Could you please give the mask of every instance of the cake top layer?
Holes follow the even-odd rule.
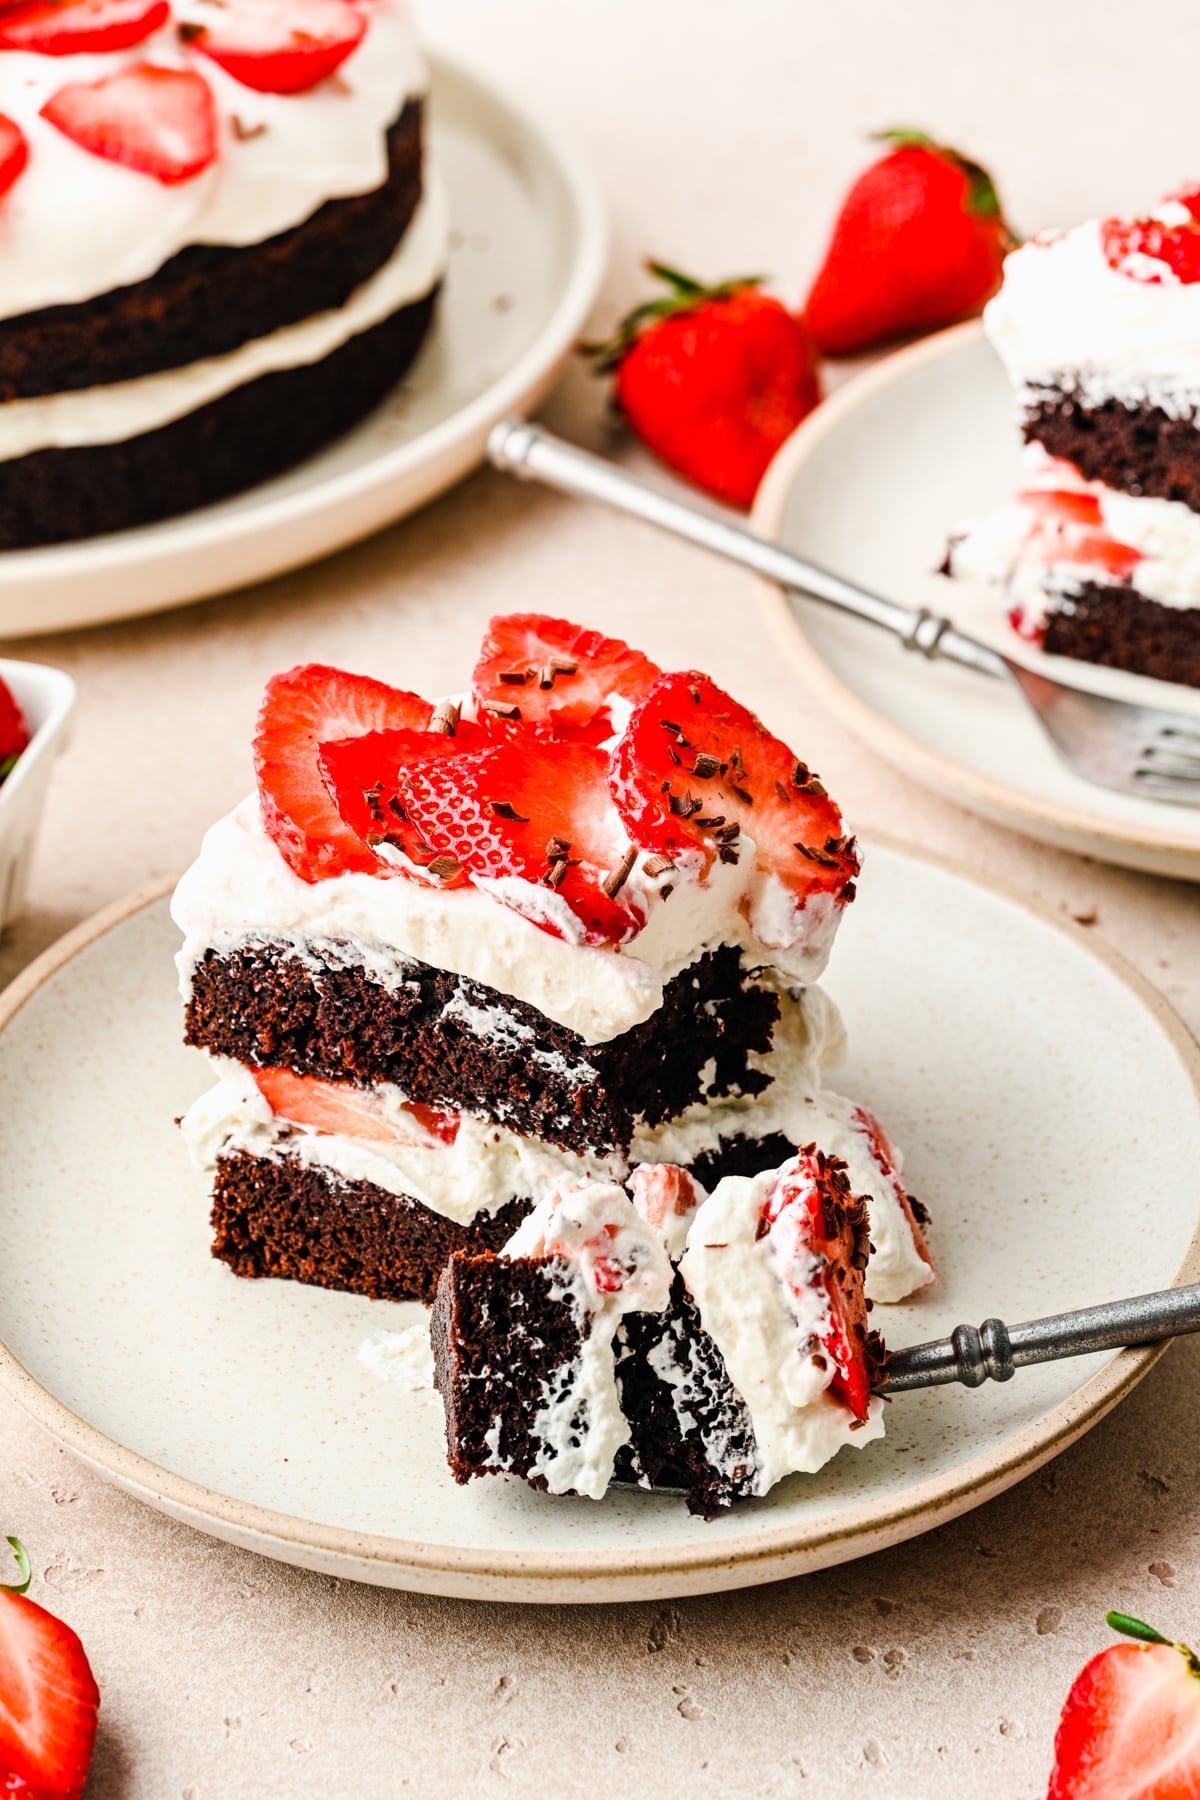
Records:
[[[1028,388],[1077,391],[1089,403],[1115,397],[1129,404],[1158,404],[1170,413],[1190,410],[1200,397],[1200,189],[1190,187],[1164,201],[1146,218],[1090,220],[1070,230],[1041,233],[1007,256],[1001,290],[984,311],[986,330],[1014,381]]]
[[[436,705],[406,691],[312,664],[270,682],[255,742],[259,800],[216,828],[177,894],[175,914],[196,951],[214,937],[303,934],[388,948],[471,977],[528,1002],[594,1042],[617,1035],[656,1010],[664,983],[717,943],[737,943],[750,962],[804,982],[819,975],[859,867],[855,847],[819,780],[747,710],[699,673],[665,674],[625,644],[559,621],[521,614],[493,621],[467,697]]]
[[[84,300],[152,276],[172,255],[191,244],[250,246],[303,222],[327,200],[371,192],[387,178],[387,129],[428,80],[403,0],[170,0],[68,0],[63,5],[33,4],[0,12],[0,177],[0,212],[0,318]]]

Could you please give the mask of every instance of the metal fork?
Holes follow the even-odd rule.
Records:
[[[1200,714],[1190,715],[1099,696],[1035,673],[957,629],[950,620],[923,608],[908,608],[858,586],[754,534],[727,512],[699,502],[686,503],[525,421],[509,417],[495,426],[488,440],[488,456],[496,468],[575,496],[593,499],[714,552],[777,583],[789,593],[817,600],[890,631],[905,647],[931,659],[941,656],[981,673],[1004,678],[1019,693],[1061,759],[1087,781],[1118,791],[1182,805],[1200,806]]]

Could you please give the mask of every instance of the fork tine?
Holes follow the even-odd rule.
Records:
[[[1189,745],[1194,744],[1200,747],[1200,717],[1155,712],[1146,708],[1146,717],[1153,722],[1153,727],[1162,738],[1178,739]]]
[[[1155,768],[1182,773],[1193,772],[1200,774],[1200,743],[1194,751],[1185,746],[1176,747],[1169,743],[1165,744],[1150,742],[1142,752],[1142,759],[1148,762],[1152,760]]]
[[[1184,772],[1156,766],[1148,767],[1143,765],[1136,767],[1133,773],[1140,789],[1150,794],[1187,799],[1195,803],[1200,791],[1200,771],[1194,770]]]

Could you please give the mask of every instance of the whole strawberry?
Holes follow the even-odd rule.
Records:
[[[978,311],[999,286],[1004,255],[1017,242],[1005,219],[996,189],[987,170],[917,130],[889,130],[874,135],[892,147],[858,177],[843,202],[825,258],[803,309],[809,330],[820,350],[831,357],[854,352],[890,338],[937,328]]]
[[[1174,1643],[1140,1621],[1110,1611],[1106,1618],[1111,1627],[1138,1642],[1111,1646],[1087,1662],[1070,1691],[1059,1724],[1047,1800],[1193,1800],[1200,1792],[1200,1661],[1186,1645]]]
[[[72,1629],[26,1596],[31,1577],[29,1560],[19,1540],[8,1537],[21,1573],[19,1583],[0,1586],[0,1793],[28,1800],[77,1800],[83,1793],[96,1735],[99,1694],[83,1646]]]
[[[20,756],[29,744],[30,734],[26,721],[19,705],[6,683],[0,677],[0,783],[11,772]]]
[[[661,459],[692,483],[734,506],[748,509],[773,454],[821,398],[811,342],[805,327],[778,300],[763,291],[760,277],[745,277],[707,286],[659,262],[646,265],[668,291],[631,311],[611,343],[587,346],[602,372],[616,371],[615,399],[639,436]]]

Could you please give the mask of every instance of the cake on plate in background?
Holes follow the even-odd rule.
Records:
[[[770,1195],[753,1181],[805,1156],[802,1216],[869,1301],[897,1301],[933,1279],[920,1209],[903,1188],[898,1157],[875,1116],[827,1084],[844,1042],[838,1011],[817,984],[858,875],[858,851],[820,780],[739,703],[698,672],[665,673],[628,645],[563,621],[526,613],[492,620],[466,694],[435,702],[369,678],[308,664],[269,682],[254,741],[258,791],[212,828],[174,898],[188,1041],[207,1052],[216,1080],[182,1121],[195,1162],[213,1173],[214,1254],[242,1276],[278,1276],[386,1299],[433,1299],[448,1262],[452,1292],[483,1280],[499,1295],[517,1263],[554,1261],[559,1210],[593,1194],[601,1236],[656,1242],[655,1322],[628,1322],[589,1354],[611,1397],[611,1358],[646,1340],[620,1385],[660,1425],[672,1377],[649,1383],[669,1337],[686,1362],[693,1338],[709,1377],[735,1354],[722,1336],[706,1238],[685,1247],[686,1223],[731,1206],[753,1242]],[[745,1457],[746,1425],[732,1464],[691,1445],[690,1480],[705,1507],[760,1488],[772,1459]],[[448,1331],[444,1300],[442,1339],[447,1384],[469,1381],[471,1349],[489,1355],[490,1340]],[[790,1314],[809,1255],[797,1249],[792,1276],[771,1262]],[[680,1460],[641,1437],[639,1479]],[[554,1339],[559,1351],[581,1323],[572,1315]],[[462,1453],[458,1472],[484,1472]]]
[[[1068,232],[1042,233],[1007,257],[1001,291],[985,310],[985,328],[1019,394],[1029,477],[1011,502],[955,537],[947,554],[946,573],[996,585],[1006,596],[1014,629],[1050,653],[1200,687],[1200,189],[1190,187],[1168,198],[1148,218],[1092,220]]]
[[[424,156],[426,69],[401,0],[37,0],[0,11],[0,549],[29,546],[133,527],[214,501],[286,469],[364,418],[407,369],[428,331],[449,242],[444,195]]]

